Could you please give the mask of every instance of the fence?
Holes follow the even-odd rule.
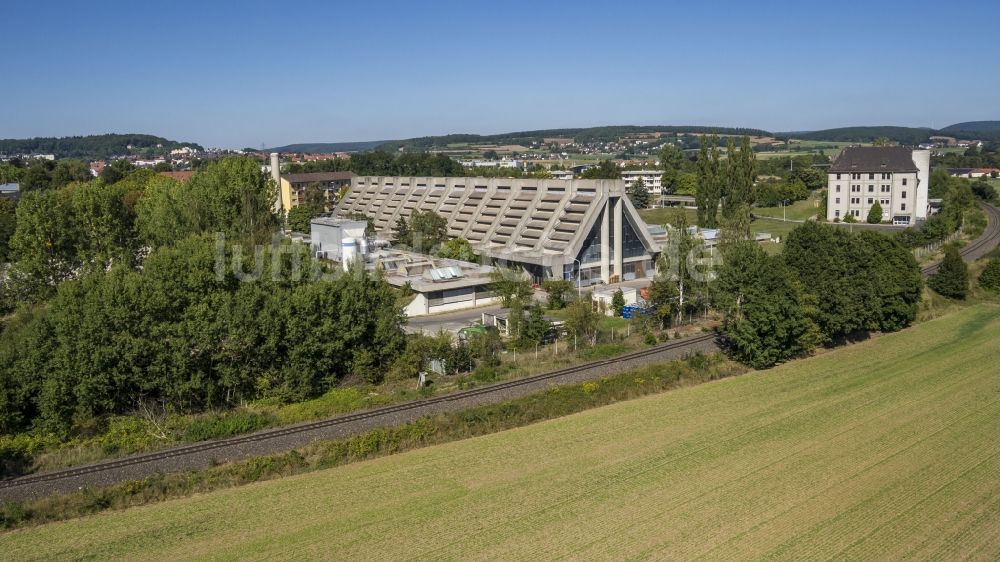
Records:
[[[958,238],[961,234],[961,228],[960,228],[943,240],[934,243],[919,247],[914,250],[914,254],[917,260],[920,260],[936,253],[946,244]]]

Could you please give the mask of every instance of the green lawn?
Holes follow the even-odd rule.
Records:
[[[1000,306],[979,305],[907,330],[769,370],[625,402],[517,429],[308,474],[0,535],[6,559],[316,559],[665,559],[967,559],[994,560],[1000,557],[1000,351]]]
[[[671,223],[672,218],[678,209],[683,210],[686,216],[689,225],[693,225],[697,224],[697,212],[695,209],[681,208],[657,208],[655,209],[643,209],[639,211],[640,216],[648,225],[662,225]]]
[[[781,206],[771,207],[755,207],[752,212],[757,216],[764,216],[782,219],[784,210],[784,217],[790,220],[804,220],[814,218],[817,212],[818,195],[814,193],[808,198],[804,200],[794,202],[783,209]]]
[[[759,218],[751,223],[751,232],[755,235],[764,232],[768,233],[773,238],[780,237],[783,245],[784,240],[788,233],[801,225],[801,223],[767,219],[763,218]]]

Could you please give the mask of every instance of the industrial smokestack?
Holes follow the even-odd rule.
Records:
[[[274,208],[276,213],[280,213],[283,210],[281,193],[280,170],[280,165],[279,154],[273,151],[270,155],[270,166],[271,176],[275,183],[277,190],[277,194]]]

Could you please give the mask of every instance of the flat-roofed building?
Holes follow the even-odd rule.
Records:
[[[660,195],[662,191],[662,179],[663,171],[655,169],[643,169],[639,170],[622,170],[621,177],[625,184],[626,188],[630,188],[637,179],[642,179],[644,185],[649,192],[654,195]]]
[[[351,171],[344,172],[321,172],[280,174],[279,189],[282,208],[286,212],[299,205],[304,201],[306,188],[312,185],[317,185],[324,193],[326,210],[332,210],[336,204],[338,191],[349,186],[354,175]]]
[[[930,151],[905,147],[847,147],[833,161],[828,171],[827,221],[844,220],[849,214],[862,222],[866,219],[872,206],[877,202],[882,209],[882,221],[900,225],[909,225],[926,220],[928,213],[928,193],[930,174]]]
[[[654,274],[654,260],[660,249],[625,193],[625,183],[621,180],[573,180],[464,177],[359,177],[352,179],[351,187],[334,211],[340,217],[352,217],[360,213],[372,218],[377,233],[392,238],[399,219],[408,219],[415,210],[435,212],[446,220],[448,236],[466,238],[477,252],[492,264],[504,263],[520,268],[536,282],[549,278],[579,279],[581,285],[649,277]]]

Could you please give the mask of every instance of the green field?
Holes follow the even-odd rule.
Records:
[[[679,208],[662,207],[653,209],[643,209],[639,211],[640,218],[649,225],[662,225],[670,223],[672,218]],[[687,216],[688,225],[697,225],[697,209],[681,208]]]
[[[818,194],[814,193],[804,200],[794,202],[784,208],[780,206],[772,207],[754,207],[752,211],[755,215],[761,217],[765,216],[780,219],[784,217],[789,220],[804,220],[816,217],[817,210]]]
[[[1000,306],[978,305],[910,329],[772,369],[609,406],[518,429],[285,479],[0,535],[6,559],[315,559],[553,559],[693,558],[724,559],[997,559],[1000,555],[1000,377]]]

